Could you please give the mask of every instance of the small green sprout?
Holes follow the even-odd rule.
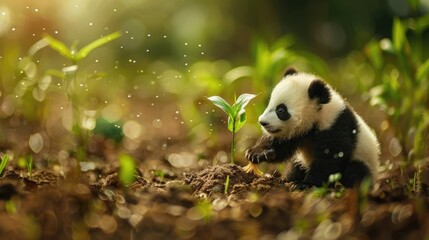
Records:
[[[254,98],[258,95],[244,93],[238,97],[235,102],[232,106],[227,103],[224,99],[218,96],[212,96],[208,98],[212,103],[221,109],[228,114],[228,128],[232,133],[231,159],[231,163],[234,163],[235,143],[235,133],[243,127],[247,119],[245,110],[245,106]]]
[[[32,155],[28,155],[26,160],[27,170],[28,175],[31,179],[32,174],[33,164],[33,157]]]
[[[165,178],[165,173],[166,175],[165,171],[164,171],[160,169],[156,169],[158,170],[154,170],[153,173],[154,176],[157,177],[160,182],[164,182]]]
[[[29,51],[30,55],[34,55],[41,49],[45,47],[49,47],[62,56],[71,61],[71,65],[64,67],[61,71],[53,70],[49,70],[47,74],[59,77],[64,81],[64,90],[68,98],[70,106],[72,110],[72,131],[75,136],[77,144],[76,154],[79,161],[83,161],[86,156],[85,148],[87,144],[87,134],[85,129],[80,126],[82,121],[81,116],[81,112],[82,110],[79,101],[82,94],[76,86],[78,81],[79,62],[86,58],[94,50],[120,37],[122,33],[118,32],[114,32],[112,33],[97,39],[79,49],[77,49],[78,42],[76,41],[69,47],[61,41],[49,35],[45,35],[42,39],[34,44]],[[91,78],[86,78],[87,80]]]
[[[135,174],[136,168],[135,161],[133,157],[129,155],[124,154],[120,156],[119,161],[120,165],[119,176],[119,181],[123,186],[127,186],[133,182],[134,182],[135,178]]]
[[[6,166],[10,159],[10,156],[6,154],[1,157],[0,170],[0,175],[2,175],[4,170],[6,167]]]
[[[340,198],[343,194],[345,189],[339,181],[340,181],[342,176],[341,173],[337,173],[329,175],[328,182],[323,184],[321,187],[318,187],[314,189],[313,193],[318,197],[322,197],[326,195],[331,192],[332,192],[336,195],[334,196]],[[334,186],[334,191],[331,191],[329,187],[330,186]]]
[[[47,35],[43,38],[39,44],[43,45],[47,45],[64,57],[71,61],[75,64],[86,57],[89,53],[98,48],[120,37],[122,33],[118,32],[115,32],[100,38],[90,43],[83,47],[79,50],[75,49],[77,44],[73,44],[70,48],[68,47],[62,42],[49,35]]]
[[[225,182],[224,192],[225,196],[228,192],[230,181],[230,175],[227,175]]]

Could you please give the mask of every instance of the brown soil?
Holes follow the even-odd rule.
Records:
[[[305,239],[314,237],[320,239],[354,238],[397,239],[417,239],[428,235],[428,229],[424,227],[429,221],[429,217],[426,213],[429,203],[427,196],[415,196],[411,198],[397,192],[403,192],[400,187],[392,188],[392,184],[378,184],[370,195],[360,195],[357,189],[346,190],[338,197],[339,190],[330,189],[321,197],[316,196],[316,190],[298,191],[291,191],[281,176],[266,175],[261,177],[243,171],[240,166],[231,164],[208,166],[199,171],[186,171],[181,175],[172,173],[162,179],[154,175],[145,175],[136,171],[136,181],[127,187],[122,187],[118,180],[118,169],[108,164],[74,175],[71,170],[66,176],[59,170],[37,170],[30,176],[24,171],[7,170],[0,181],[0,239],[177,239]],[[225,184],[229,175],[229,184],[225,195]]]

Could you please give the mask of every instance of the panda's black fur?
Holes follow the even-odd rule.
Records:
[[[341,183],[346,187],[352,187],[367,177],[374,179],[377,170],[379,149],[378,142],[375,136],[366,124],[354,111],[342,97],[325,82],[316,76],[305,73],[299,73],[293,69],[288,69],[282,81],[286,81],[278,84],[272,94],[269,105],[259,119],[264,131],[263,135],[255,145],[246,151],[247,158],[254,163],[259,163],[264,161],[274,163],[292,159],[292,168],[288,175],[287,180],[294,183],[300,188],[312,186],[320,186],[327,182],[330,174],[341,173]],[[283,94],[289,94],[289,96],[280,96]],[[287,89],[292,86],[296,89]],[[294,114],[299,116],[294,118]]]

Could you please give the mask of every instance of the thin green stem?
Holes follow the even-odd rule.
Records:
[[[234,164],[235,148],[235,132],[236,122],[236,118],[233,118],[233,126],[232,133],[231,154],[231,163]]]

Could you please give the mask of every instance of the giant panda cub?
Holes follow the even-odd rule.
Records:
[[[346,187],[352,187],[368,177],[373,180],[376,176],[379,162],[379,144],[374,134],[365,122],[331,86],[313,74],[298,72],[294,69],[288,69],[283,78],[274,88],[267,108],[259,118],[259,122],[263,130],[263,135],[253,147],[247,149],[246,156],[251,162],[257,164],[265,161],[272,163],[281,162],[292,159],[292,167],[285,180],[294,183],[295,187],[302,189],[308,187],[321,185],[328,182],[329,176],[336,173],[341,173],[340,182]]]

